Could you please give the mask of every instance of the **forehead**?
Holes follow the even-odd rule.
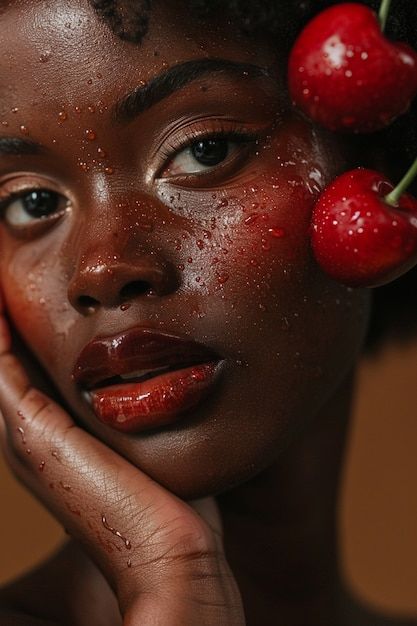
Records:
[[[100,91],[111,89],[117,98],[141,81],[146,82],[170,66],[192,58],[218,57],[266,65],[271,63],[270,47],[253,38],[248,38],[222,14],[210,18],[210,27],[192,15],[185,0],[173,3],[153,2],[148,31],[140,45],[122,42],[97,15],[88,0],[12,0],[0,14],[0,111],[4,116],[12,107],[36,106],[38,102],[57,100],[57,104],[74,104],[82,95],[98,97]]]

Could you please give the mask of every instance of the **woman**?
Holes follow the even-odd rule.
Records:
[[[3,448],[14,473],[38,496],[68,530],[69,542],[48,564],[3,591],[1,624],[142,625],[273,625],[377,623],[373,617],[346,617],[337,579],[335,516],[338,480],[351,401],[355,365],[364,342],[370,311],[370,292],[345,288],[328,278],[311,258],[309,239],[310,212],[323,187],[351,165],[356,146],[314,126],[291,108],[286,89],[287,34],[305,18],[305,2],[277,15],[274,3],[263,3],[249,16],[236,5],[211,7],[205,3],[130,2],[21,0],[4,5],[1,15],[1,160],[2,252],[1,277],[5,312],[20,344],[12,349],[6,321],[2,326],[0,389]]]

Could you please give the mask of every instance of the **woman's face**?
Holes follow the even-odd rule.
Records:
[[[270,38],[244,35],[225,19],[201,24],[183,4],[154,3],[148,32],[140,46],[121,41],[100,21],[86,0],[14,0],[0,17],[0,199],[2,204],[1,277],[7,307],[14,324],[54,382],[78,422],[145,472],[185,498],[218,491],[250,476],[270,462],[296,431],[332,397],[358,352],[366,316],[365,297],[327,280],[312,260],[309,245],[309,224],[312,207],[321,189],[345,165],[334,140],[314,129],[290,109],[285,88],[285,59]],[[158,371],[168,364],[173,372]]]

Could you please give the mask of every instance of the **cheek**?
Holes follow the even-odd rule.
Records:
[[[4,255],[1,267],[1,280],[6,306],[14,326],[42,363],[54,366],[58,355],[63,347],[70,328],[73,322],[73,316],[68,303],[58,255],[54,250],[54,244],[47,238],[38,244],[23,245],[17,248],[4,244]]]
[[[205,290],[208,295],[219,292],[223,297],[237,295],[242,286],[264,290],[271,282],[276,285],[288,275],[301,277],[308,269],[311,264],[309,228],[312,210],[318,193],[303,183],[302,175],[287,171],[283,174],[271,171],[252,184],[212,193],[181,193],[173,210],[188,208],[193,217],[193,231],[183,232],[169,245],[176,250],[179,260],[178,269],[182,272],[188,291]]]

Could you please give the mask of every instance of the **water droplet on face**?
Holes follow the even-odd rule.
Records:
[[[272,237],[277,238],[283,238],[285,235],[285,231],[283,228],[277,227],[273,227],[275,228],[270,228],[269,227],[268,232]]]
[[[217,280],[220,285],[222,285],[226,283],[229,279],[229,274],[225,272],[221,272],[217,274]]]
[[[80,114],[81,114],[82,110],[79,106],[75,106],[74,109],[75,113]]]
[[[26,449],[26,454],[30,455],[31,453],[31,449],[29,448]]]
[[[96,134],[94,130],[90,129],[87,129],[84,131],[84,135],[88,141],[94,141],[96,138]]]
[[[152,232],[154,228],[154,224],[151,222],[140,222],[138,225],[141,231],[149,233]]]
[[[291,325],[287,317],[284,316],[282,319],[281,325],[281,329],[285,331],[291,330],[290,329]]]
[[[204,248],[204,244],[205,245],[203,240],[197,240],[196,244],[197,246],[200,250]]]
[[[2,126],[7,127],[9,126],[9,123],[6,121],[2,121]]]
[[[20,128],[20,130],[21,134],[25,135],[29,135],[29,130],[25,125],[21,125]]]
[[[131,307],[131,303],[124,303],[120,305],[120,310],[125,311],[126,311]]]
[[[105,150],[99,147],[98,149],[97,147],[97,154],[98,154],[100,158],[106,158],[107,156],[107,154]]]
[[[114,169],[111,167],[106,167],[105,166],[104,171],[107,175],[112,175],[114,173]]]
[[[80,168],[82,171],[87,172],[91,169],[90,168],[87,162],[83,161],[82,159],[78,159],[77,163],[79,168]]]
[[[92,104],[90,104],[87,108],[88,112],[94,114],[96,110],[94,105]]]
[[[11,111],[13,114],[17,114],[19,110],[18,107],[13,107],[11,110]]]
[[[247,217],[244,221],[245,226],[246,225],[250,225],[254,223],[259,219],[260,215],[257,213],[253,213]]]
[[[39,471],[43,473],[46,463],[44,460],[40,462],[39,467]]]
[[[60,111],[58,115],[59,120],[60,122],[64,122],[68,119],[68,115],[66,111]]]

